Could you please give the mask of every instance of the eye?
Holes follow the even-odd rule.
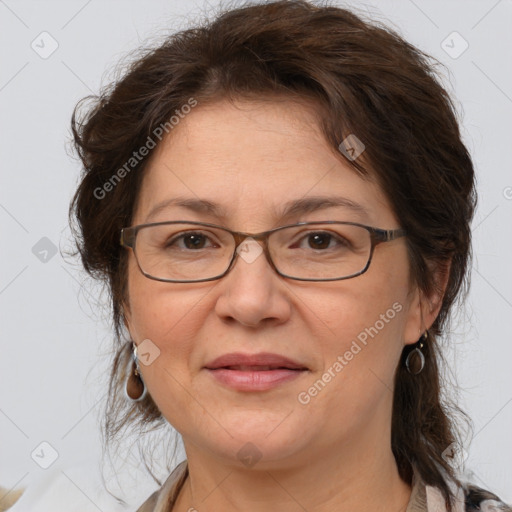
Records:
[[[311,232],[304,236],[302,238],[299,242],[304,242],[305,240],[309,247],[303,247],[301,243],[300,248],[309,248],[317,250],[331,249],[336,248],[345,248],[349,246],[348,241],[332,233],[324,231],[318,231],[316,232]]]
[[[171,248],[176,245],[180,249],[188,249],[192,250],[196,249],[203,249],[207,247],[214,247],[214,244],[212,244],[210,239],[204,234],[200,232],[185,232],[173,238],[166,243],[166,248]],[[206,245],[208,243],[211,245]]]

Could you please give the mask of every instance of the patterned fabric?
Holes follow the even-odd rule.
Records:
[[[512,512],[512,507],[505,504],[495,495],[473,485],[468,484],[456,490],[455,494],[456,498],[452,512]],[[188,475],[187,460],[179,464],[169,476],[160,489],[156,491],[138,508],[136,512],[170,512],[183,485]],[[413,480],[411,496],[406,512],[447,512],[443,496],[437,488],[425,485],[416,473]]]
[[[475,512],[479,511],[484,512],[495,512],[499,511],[512,512],[512,507],[503,503],[498,496],[488,491],[472,485],[468,485],[465,489],[465,510],[468,512]]]

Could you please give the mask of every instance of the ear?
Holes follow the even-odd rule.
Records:
[[[442,306],[443,299],[450,274],[451,264],[451,259],[441,262],[427,262],[429,270],[434,274],[434,284],[433,289],[428,296],[416,286],[411,293],[411,301],[409,307],[408,315],[404,332],[404,338],[405,344],[412,344],[416,343],[424,332],[429,329],[436,319]]]
[[[121,306],[121,315],[122,321],[126,329],[130,336],[131,337],[132,337],[131,324],[131,314],[129,306],[130,305],[124,302],[123,302]]]

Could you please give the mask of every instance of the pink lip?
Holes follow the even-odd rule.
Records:
[[[219,357],[205,365],[205,369],[221,383],[239,391],[260,391],[267,390],[296,378],[309,370],[304,365],[278,354],[262,353],[250,355],[239,353],[231,353]]]
[[[278,354],[262,352],[257,354],[231,353],[225,354],[206,364],[205,367],[209,369],[213,369],[224,368],[232,366],[269,366],[279,368],[285,368],[294,370],[307,369],[304,365],[293,360]]]

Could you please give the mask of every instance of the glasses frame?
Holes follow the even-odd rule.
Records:
[[[263,242],[263,251],[268,262],[275,272],[282,277],[300,281],[312,281],[316,282],[346,280],[365,273],[368,269],[372,260],[375,247],[381,243],[388,242],[407,235],[403,228],[389,229],[382,229],[358,223],[345,221],[321,221],[303,222],[281,226],[264,232],[252,233],[234,231],[222,226],[210,223],[194,221],[179,220],[142,224],[121,229],[120,243],[123,247],[132,249],[139,269],[143,275],[150,279],[163,282],[184,283],[206,282],[220,279],[229,273],[233,267],[236,260],[238,248],[247,237]],[[339,224],[356,226],[366,229],[370,234],[371,246],[368,260],[364,268],[359,272],[338,278],[324,278],[320,279],[310,278],[298,278],[280,272],[275,265],[268,248],[268,238],[272,233],[286,228],[309,225],[318,225]],[[235,241],[235,245],[230,263],[224,272],[214,277],[195,280],[177,280],[155,277],[145,272],[140,265],[136,249],[136,240],[138,231],[146,227],[161,225],[182,224],[210,227],[222,230],[231,234]]]

